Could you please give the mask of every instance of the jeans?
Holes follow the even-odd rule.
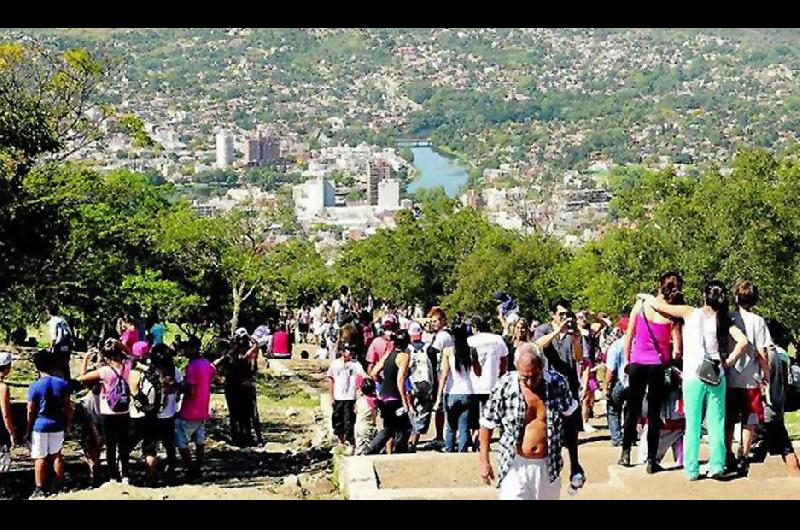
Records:
[[[377,403],[383,422],[383,429],[377,434],[364,454],[371,455],[380,453],[390,439],[394,440],[393,453],[404,453],[408,452],[408,443],[412,428],[407,411],[398,416],[397,413],[403,406],[403,402],[399,400],[383,401],[379,400]]]
[[[470,439],[469,426],[471,413],[475,406],[476,399],[475,395],[467,394],[448,394],[445,398],[445,415],[446,421],[445,442],[445,451],[450,452],[455,452],[455,440],[456,432],[458,432],[459,437],[458,452],[467,452],[471,441]]]
[[[608,423],[611,436],[612,444],[616,446],[621,445],[623,440],[621,422],[624,407],[627,395],[627,388],[617,379],[613,384],[612,392],[608,398],[607,405],[607,411]]]
[[[623,450],[630,450],[637,437],[637,425],[641,416],[643,400],[646,392],[648,401],[648,425],[656,427],[648,430],[647,440],[648,454],[648,460],[652,461],[656,460],[659,441],[661,418],[661,411],[664,395],[665,365],[648,365],[633,363],[629,367],[629,394],[628,405],[625,420],[623,438]]]
[[[725,421],[726,385],[724,375],[719,385],[711,386],[695,378],[683,380],[683,388],[684,410],[686,421],[686,429],[684,439],[684,472],[688,478],[693,478],[699,475],[699,464],[698,460],[703,412],[703,404],[706,403],[706,423],[710,456],[708,466],[709,473],[713,475],[723,473],[725,466],[726,449],[725,442]]]
[[[102,415],[101,418],[103,432],[106,444],[106,457],[110,475],[113,480],[120,480],[120,471],[117,465],[117,450],[119,454],[122,478],[128,477],[130,445],[129,441],[130,427],[130,416],[127,413],[118,415]]]

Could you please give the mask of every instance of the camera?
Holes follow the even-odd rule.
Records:
[[[566,321],[565,330],[568,333],[573,333],[577,330],[576,316],[574,312],[570,311],[565,317]]]

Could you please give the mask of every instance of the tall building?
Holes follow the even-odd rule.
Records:
[[[261,151],[261,142],[259,138],[255,138],[251,139],[245,139],[243,147],[244,157],[244,164],[248,166],[255,166],[260,165],[262,156]]]
[[[335,190],[331,183],[325,180],[321,178],[314,178],[293,187],[293,197],[298,217],[312,217],[321,212],[326,208],[335,206]]]
[[[397,210],[400,205],[400,192],[399,181],[392,179],[383,179],[378,184],[378,198],[377,205],[380,209],[387,210]]]
[[[220,131],[216,136],[216,167],[219,169],[224,169],[231,165],[233,161],[233,136],[229,133],[225,131]]]
[[[367,168],[367,194],[368,204],[374,206],[378,205],[379,199],[379,185],[380,181],[394,178],[394,172],[391,166],[382,159],[374,159],[369,162]]]
[[[260,133],[257,137],[246,139],[244,143],[244,163],[249,166],[261,166],[277,162],[280,158],[281,152],[279,138],[270,134],[263,136]]]

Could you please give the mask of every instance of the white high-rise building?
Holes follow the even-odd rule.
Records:
[[[327,208],[335,206],[335,190],[331,183],[318,176],[293,187],[293,197],[295,204],[296,213],[299,218],[308,218],[313,217]]]
[[[400,203],[400,192],[399,181],[392,179],[385,179],[378,182],[378,198],[377,205],[379,209],[388,210],[398,210]]]
[[[224,169],[231,165],[233,161],[233,136],[229,133],[225,131],[220,131],[216,136],[216,167],[219,169]]]

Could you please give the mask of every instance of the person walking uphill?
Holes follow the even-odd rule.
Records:
[[[524,344],[520,349],[517,371],[503,375],[493,388],[489,400],[482,409],[480,421],[480,474],[486,484],[491,484],[494,474],[489,458],[489,449],[492,433],[495,428],[501,428],[498,482],[500,500],[557,500],[560,495],[561,483],[560,474],[564,464],[561,455],[563,418],[572,415],[579,407],[577,400],[572,396],[566,379],[556,372],[545,369],[541,348],[534,344]]]
[[[697,480],[699,476],[699,464],[698,460],[704,404],[706,409],[705,417],[709,438],[710,457],[708,467],[708,476],[719,480],[724,474],[726,453],[724,432],[725,420],[725,389],[726,385],[724,369],[734,364],[748,344],[747,338],[730,319],[725,285],[715,279],[705,286],[703,293],[703,307],[697,308],[687,305],[672,305],[649,294],[639,294],[638,299],[645,301],[645,307],[650,306],[663,314],[685,320],[682,331],[683,349],[683,393],[686,428],[684,439],[684,472],[689,480]],[[728,334],[737,342],[733,351],[726,359],[720,346],[728,343]]]
[[[371,372],[371,377],[381,379],[378,406],[383,422],[383,430],[376,435],[365,454],[378,454],[389,440],[394,440],[394,452],[403,453],[408,452],[408,443],[412,428],[409,418],[409,413],[412,409],[408,393],[404,390],[408,371],[409,357],[407,350],[410,342],[408,332],[404,330],[399,330],[394,338],[392,351],[380,359]]]
[[[677,349],[681,343],[678,326],[673,324],[671,319],[659,313],[651,307],[646,307],[641,301],[637,301],[632,310],[625,337],[624,348],[625,359],[628,366],[629,384],[628,406],[625,417],[622,448],[619,464],[628,468],[631,464],[631,448],[637,438],[637,427],[641,415],[643,399],[647,395],[648,424],[647,441],[647,473],[651,474],[663,470],[656,460],[660,434],[659,429],[662,406],[665,395],[665,370],[672,358],[673,342]],[[670,304],[674,304],[683,286],[683,280],[679,273],[669,272],[661,275],[657,299]]]

